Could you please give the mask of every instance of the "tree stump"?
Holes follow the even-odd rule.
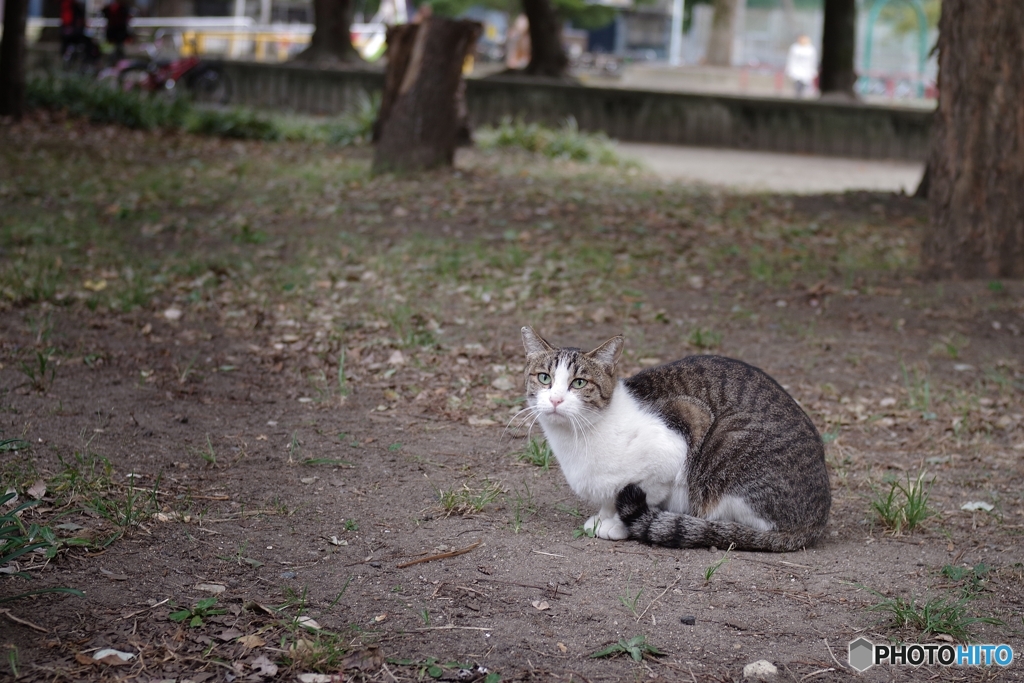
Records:
[[[453,163],[455,148],[468,129],[463,98],[462,68],[466,57],[473,48],[482,31],[482,26],[479,22],[431,17],[421,23],[389,27],[387,35],[387,53],[388,63],[380,112],[374,127],[374,140],[377,144],[373,165],[373,173],[423,170]]]
[[[1019,0],[943,0],[939,30],[939,101],[932,129],[931,155],[928,162],[931,227],[924,232],[921,258],[924,275],[936,278],[1024,278],[1024,95],[1024,81],[1021,77],[1021,67],[1024,63],[1024,3]]]

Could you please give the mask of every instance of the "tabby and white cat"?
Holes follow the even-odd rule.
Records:
[[[715,356],[695,356],[644,370],[625,380],[616,379],[615,368],[625,340],[618,335],[587,354],[576,348],[554,348],[527,326],[521,330],[527,355],[525,374],[529,411],[540,424],[568,482],[577,495],[600,508],[584,525],[599,537],[614,540],[629,538],[670,547],[715,547],[783,552],[797,550],[817,542],[825,527],[832,501],[822,441],[813,423],[793,398],[766,373],[741,361]]]

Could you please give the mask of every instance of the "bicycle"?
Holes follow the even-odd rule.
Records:
[[[194,55],[170,60],[154,60],[147,62],[129,61],[123,62],[117,72],[118,85],[122,90],[129,91],[133,90],[154,93],[164,93],[175,97],[183,86],[195,102],[223,105],[229,103],[232,93],[232,85],[228,76],[218,65],[207,62]]]

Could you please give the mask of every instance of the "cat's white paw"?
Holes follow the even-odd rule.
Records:
[[[585,522],[584,529],[593,533],[596,537],[604,539],[617,541],[629,538],[629,530],[617,515],[610,518],[602,518],[598,515],[594,515]]]

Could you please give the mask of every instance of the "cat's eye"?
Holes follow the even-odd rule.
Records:
[[[538,373],[537,378],[538,382],[543,385],[547,385],[551,384],[552,379],[550,375],[542,372],[543,373]]]
[[[587,385],[588,381],[581,378],[577,378],[572,381],[571,386],[576,389],[580,389]]]

